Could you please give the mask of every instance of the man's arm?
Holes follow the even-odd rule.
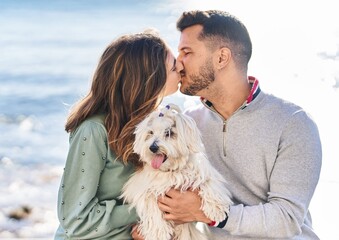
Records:
[[[270,176],[270,188],[267,194],[267,202],[263,202],[256,205],[250,205],[240,204],[231,206],[228,221],[223,229],[233,235],[248,236],[262,238],[289,238],[301,233],[301,229],[304,223],[305,218],[308,213],[308,207],[312,197],[318,181],[321,167],[321,145],[317,129],[314,123],[303,112],[299,112],[287,123],[281,136],[280,146],[273,170]],[[210,222],[203,214],[200,209],[201,201],[196,193],[189,192],[181,193],[178,191],[171,190],[167,197],[159,200],[159,207],[164,212],[169,212],[164,216],[168,220],[172,220],[178,223],[182,222],[197,221],[208,223]]]

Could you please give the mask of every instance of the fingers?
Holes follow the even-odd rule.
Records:
[[[169,196],[166,194],[167,195],[158,198],[158,202],[159,208],[163,211],[167,211],[174,206],[172,205],[175,204],[175,200],[174,200]]]
[[[167,197],[172,199],[177,197],[180,196],[181,191],[180,193],[180,191],[173,188],[171,189],[167,192],[165,196],[167,196]]]
[[[167,213],[171,212],[171,207],[170,207],[162,202],[160,201],[158,201],[158,206],[159,208],[163,213]]]
[[[178,203],[181,201],[177,198],[171,198],[178,193],[175,193],[177,192],[171,191],[169,194],[172,196],[168,196],[166,195],[162,197],[159,197],[158,202],[158,206],[161,211],[166,214],[176,212],[176,207],[177,209]]]
[[[167,210],[168,208],[165,207],[164,209],[166,209],[166,210],[165,211],[161,210],[163,213],[163,218],[168,221],[173,221],[176,225],[185,223],[185,222],[179,219],[178,218],[177,214],[176,213],[172,213],[168,211],[170,210]]]
[[[196,189],[182,192],[179,190],[172,189],[167,192],[165,196],[159,197],[158,202],[158,206],[161,212],[164,212],[163,217],[165,220],[169,220],[173,221],[178,224],[185,222],[190,222],[194,221],[201,220],[203,215],[201,209],[201,199],[199,195],[199,190]]]
[[[132,228],[131,235],[134,240],[144,240],[144,239],[138,230],[138,225],[134,225]]]
[[[175,221],[176,219],[174,212],[175,212],[173,205],[174,204],[175,206],[175,200],[174,200],[169,196],[172,196],[176,194],[175,191],[170,190],[165,196],[159,198],[158,201],[158,206],[161,212],[163,212],[163,218],[166,220],[171,220]]]
[[[173,220],[168,214],[169,213],[176,215],[178,215],[178,210],[179,212],[182,210],[180,205],[187,196],[198,195],[198,192],[196,191],[182,192],[178,190],[172,189],[171,189],[165,194],[167,195],[158,198],[158,204],[159,208],[163,213],[167,214],[166,219]]]
[[[164,195],[166,196],[159,197],[158,202],[162,203],[164,205],[171,207],[175,206],[175,203],[178,202],[179,202],[179,200],[181,193],[179,190],[171,189]]]

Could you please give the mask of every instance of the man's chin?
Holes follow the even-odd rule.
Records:
[[[199,95],[193,94],[194,93],[187,91],[183,91],[185,92],[180,92],[183,94],[189,96],[197,96]]]
[[[182,94],[190,96],[194,96],[193,95],[189,90],[188,92],[188,88],[183,87],[183,85],[181,84],[179,89]]]

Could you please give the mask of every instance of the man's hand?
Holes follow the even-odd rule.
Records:
[[[172,189],[167,192],[165,196],[161,198],[159,198],[158,203],[159,208],[164,214],[164,220],[171,220],[175,222],[173,223],[180,224],[190,222],[200,222],[209,223],[212,221],[207,218],[200,208],[201,206],[201,199],[199,195],[197,190],[193,191],[180,192],[179,190]]]

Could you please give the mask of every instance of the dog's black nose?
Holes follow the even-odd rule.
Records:
[[[156,142],[153,142],[153,143],[149,148],[151,152],[156,153],[158,151],[159,147]]]

